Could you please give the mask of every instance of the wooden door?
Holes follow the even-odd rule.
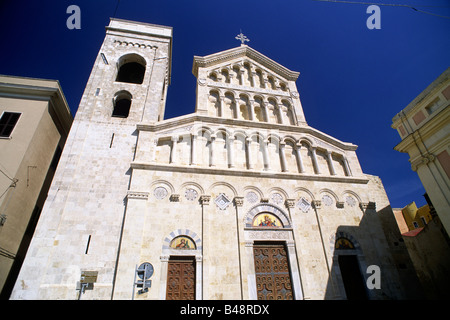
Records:
[[[167,281],[166,300],[195,300],[195,262],[193,257],[171,257],[168,264],[168,276]]]
[[[274,243],[255,243],[254,248],[254,256],[257,292],[258,300],[292,300],[293,296],[287,252],[285,248],[284,244]]]

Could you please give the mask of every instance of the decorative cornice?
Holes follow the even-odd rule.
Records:
[[[201,123],[203,125],[209,124],[218,125],[227,125],[237,127],[254,128],[260,130],[266,130],[285,131],[291,134],[299,133],[304,134],[309,134],[340,149],[347,151],[354,151],[359,147],[351,143],[341,141],[314,128],[309,126],[298,126],[248,121],[249,120],[228,119],[197,114],[197,113],[190,114],[154,123],[141,123],[137,124],[137,129],[141,131],[159,132],[166,130],[177,130],[177,127],[183,126],[197,122]]]
[[[192,71],[195,76],[198,77],[198,69],[200,68],[212,66],[221,63],[229,61],[241,57],[247,57],[254,60],[262,65],[267,68],[288,80],[296,81],[300,73],[298,72],[292,71],[283,66],[257,51],[246,45],[245,45],[220,52],[202,57],[198,56],[194,56],[193,70]]]
[[[129,199],[136,199],[147,200],[149,196],[149,193],[147,192],[129,191],[128,190],[127,197]]]
[[[271,178],[286,179],[291,179],[299,181],[319,181],[344,183],[367,184],[369,180],[364,177],[331,176],[327,176],[308,174],[281,172],[268,172],[253,170],[241,170],[234,168],[217,168],[207,167],[185,166],[170,164],[169,165],[163,164],[132,162],[130,167],[133,169],[152,170],[159,171],[180,172],[198,174],[226,175],[230,176],[249,177]]]

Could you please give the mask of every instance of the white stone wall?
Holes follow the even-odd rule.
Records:
[[[157,121],[160,103],[170,64],[171,28],[143,24],[135,31],[136,24],[113,18],[95,62],[72,127],[35,233],[12,295],[11,299],[77,299],[79,294],[76,285],[82,271],[99,271],[94,290],[86,290],[83,299],[111,299],[125,210],[127,192],[131,174],[130,163],[133,159],[136,147],[136,123],[143,121]],[[131,53],[137,54],[146,60],[146,69],[143,84],[134,84],[115,81],[118,72],[117,63],[122,56]],[[111,117],[115,93],[124,89],[133,96],[129,116],[125,118]],[[146,99],[156,95],[158,99]]]

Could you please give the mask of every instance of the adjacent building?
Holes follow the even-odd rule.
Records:
[[[443,225],[448,233],[450,232],[450,107],[450,68],[448,68],[420,94],[392,119],[392,128],[397,130],[402,140],[394,149],[400,152],[408,153],[412,170],[417,173]]]
[[[45,201],[49,187],[73,120],[59,82],[54,80],[49,80],[0,75],[0,280],[1,298],[8,298],[20,269],[23,260]]]

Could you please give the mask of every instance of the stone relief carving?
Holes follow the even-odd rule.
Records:
[[[273,193],[272,196],[272,201],[277,204],[281,204],[283,201],[283,196],[279,193]]]
[[[356,200],[352,197],[351,196],[347,196],[346,198],[346,202],[350,207],[354,207],[356,204]]]
[[[231,202],[231,201],[224,193],[220,193],[219,196],[216,197],[215,202],[217,206],[221,210],[225,210]]]
[[[249,201],[249,203],[256,203],[258,200],[258,196],[255,192],[251,191],[247,193],[246,196],[247,201]]]
[[[249,231],[245,233],[248,235],[248,239],[252,239],[277,240],[288,240],[289,238],[290,232],[282,231],[276,231],[273,230],[269,231]]]
[[[192,189],[187,189],[185,193],[185,196],[187,200],[191,201],[195,200],[198,196],[198,194],[196,190]]]
[[[163,187],[158,187],[154,189],[154,195],[156,199],[161,200],[165,198],[168,194],[168,191]]]
[[[325,204],[323,205],[330,206],[333,204],[333,200],[330,196],[326,195],[325,194],[322,198],[322,202]]]
[[[302,211],[306,213],[308,212],[311,207],[311,204],[308,200],[303,197],[297,202],[296,206]]]

